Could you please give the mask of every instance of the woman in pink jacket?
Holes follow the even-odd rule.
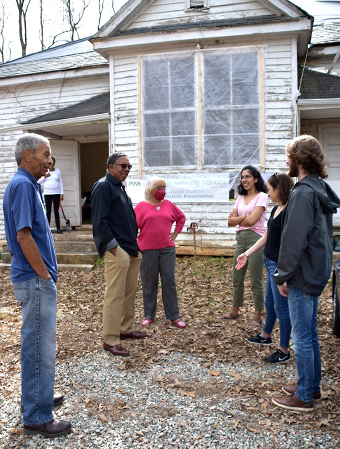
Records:
[[[138,246],[142,253],[142,259],[140,270],[143,292],[144,312],[145,318],[142,325],[147,326],[154,322],[156,313],[159,273],[161,277],[162,297],[166,318],[170,320],[172,324],[179,328],[187,327],[185,322],[179,318],[178,300],[175,279],[175,265],[176,259],[175,240],[185,224],[185,216],[181,210],[171,202],[165,199],[166,189],[166,182],[163,178],[153,177],[147,181],[145,189],[145,201],[139,203],[135,209],[138,227],[140,231],[138,238]],[[176,223],[174,231],[172,233],[172,225]]]

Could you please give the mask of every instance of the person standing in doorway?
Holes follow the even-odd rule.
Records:
[[[307,135],[301,135],[290,141],[286,148],[289,176],[299,178],[291,192],[285,211],[284,222],[277,268],[274,273],[274,277],[281,295],[287,297],[292,328],[292,337],[298,373],[297,385],[289,385],[282,387],[287,397],[273,397],[272,402],[282,408],[299,412],[308,412],[313,410],[314,401],[321,399],[320,385],[321,379],[321,357],[317,329],[318,299],[329,279],[332,266],[333,215],[340,206],[340,200],[332,190],[323,180],[327,175],[324,162],[325,154],[319,142],[314,137]]]
[[[51,161],[49,141],[45,138],[34,133],[21,136],[16,142],[15,153],[18,169],[5,190],[3,205],[7,244],[12,256],[11,277],[15,296],[22,310],[21,347],[21,375],[23,418],[23,434],[39,434],[45,437],[55,437],[68,433],[71,429],[71,424],[66,421],[55,421],[52,412],[53,406],[60,405],[64,399],[62,395],[54,396],[56,344],[57,298],[56,286],[58,270],[54,243],[44,209],[40,186],[36,181],[47,173]]]
[[[49,169],[45,176],[39,179],[39,184],[43,187],[48,223],[50,224],[52,205],[53,204],[55,218],[55,222],[58,234],[62,234],[60,227],[59,207],[60,201],[63,201],[64,197],[63,185],[62,180],[61,173],[59,169],[55,167],[56,159],[53,157],[51,157],[52,161],[50,165]]]
[[[126,192],[123,183],[126,179],[132,167],[126,154],[114,153],[107,160],[107,175],[95,183],[91,192],[93,236],[100,257],[104,257],[106,283],[103,312],[104,350],[108,351],[115,356],[129,356],[129,351],[120,345],[121,340],[145,338],[147,334],[133,330],[133,326],[135,311],[135,301],[141,256],[137,243],[137,237],[138,229],[132,203]]]

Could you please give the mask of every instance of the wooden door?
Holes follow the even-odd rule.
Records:
[[[60,169],[64,188],[64,200],[62,203],[63,208],[67,219],[70,220],[71,226],[81,226],[81,214],[80,191],[80,180],[79,159],[78,142],[61,140],[50,140],[50,144],[52,152],[52,156],[56,158],[56,167]],[[63,228],[65,223],[64,218],[60,210],[61,227]]]

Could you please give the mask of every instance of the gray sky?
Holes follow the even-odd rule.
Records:
[[[331,21],[336,21],[340,22],[340,0],[293,0],[294,3],[315,17],[315,23],[319,23]],[[18,30],[18,17],[17,8],[14,0],[0,0],[6,5],[5,13],[8,17],[5,26],[5,37],[11,48],[11,59],[15,59],[21,57],[21,48],[19,43]],[[44,27],[45,41],[46,45],[50,45],[52,36],[62,31],[62,11],[60,5],[62,0],[44,0],[44,6],[47,18]],[[41,50],[39,38],[39,0],[32,0],[27,13],[28,21],[28,43],[27,54],[37,52]],[[85,13],[79,33],[81,38],[90,36],[97,31],[98,15],[98,0],[90,0],[90,4]],[[101,26],[110,19],[112,10],[109,7],[112,1],[108,0]],[[127,1],[125,0],[115,0],[115,7],[116,11]],[[74,0],[74,4],[81,3],[81,0]],[[9,54],[8,49],[6,53],[8,60]]]

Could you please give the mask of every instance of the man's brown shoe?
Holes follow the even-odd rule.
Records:
[[[141,339],[146,337],[148,335],[145,333],[137,331],[133,331],[133,332],[126,334],[120,334],[120,339],[123,340],[128,339],[126,338],[137,339]]]
[[[297,385],[285,385],[287,386],[283,386],[282,389],[286,394],[291,395],[295,394],[297,390]],[[316,402],[321,400],[321,392],[315,392],[317,393],[313,393],[313,401],[317,401]]]
[[[111,346],[104,342],[103,346],[104,350],[108,351],[114,355],[116,356],[120,356],[125,357],[129,356],[129,351],[124,348],[120,345],[117,345]]]
[[[45,437],[52,438],[60,436],[69,433],[71,429],[71,424],[66,421],[59,421],[53,420],[44,424],[33,426],[23,425],[23,434],[35,435],[39,434]]]
[[[56,407],[54,408],[61,406],[64,401],[64,395],[60,394],[55,394],[53,398],[53,407]],[[24,407],[21,403],[21,413],[24,413]]]
[[[272,402],[276,405],[280,407],[285,409],[290,410],[301,412],[309,412],[313,411],[313,402],[304,402],[300,401],[296,394],[284,397],[278,397],[272,398]]]

